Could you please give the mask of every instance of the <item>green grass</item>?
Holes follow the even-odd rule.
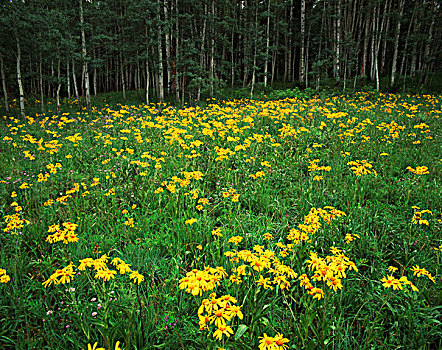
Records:
[[[275,90],[256,100],[218,100],[194,106],[142,105],[136,92],[130,92],[124,104],[118,94],[101,95],[92,101],[96,107],[91,113],[79,108],[73,100],[63,102],[63,116],[37,114],[39,106],[28,101],[28,118],[6,117],[1,119],[0,152],[1,243],[0,267],[11,280],[0,284],[0,346],[39,349],[87,348],[87,343],[114,350],[117,340],[123,349],[256,349],[265,332],[269,338],[282,333],[289,349],[411,348],[430,349],[441,348],[441,245],[442,209],[440,137],[441,96],[380,94],[363,92],[341,95],[296,90]],[[226,323],[234,333],[220,341],[213,336],[218,327],[209,322],[207,330],[199,330],[198,308],[214,291],[218,297],[231,295],[231,305],[242,306],[243,319],[231,314]],[[137,285],[127,272],[104,281],[91,266],[79,271],[80,259],[98,259],[105,254],[109,257],[107,268],[117,271],[110,261],[118,257],[145,278]],[[332,278],[336,278],[335,266],[342,264],[347,275],[341,278],[342,289],[333,290],[324,281],[314,281],[315,270],[308,267],[314,253],[333,268]],[[193,268],[201,271],[208,267],[226,269],[226,278],[213,270],[203,278],[216,283],[195,296],[180,287],[180,282]],[[47,242],[49,226],[75,222],[78,242]],[[73,262],[75,275],[69,283],[43,286],[50,276]],[[419,290],[415,291],[401,279],[399,291],[384,287],[381,279],[392,274],[397,280],[404,276]],[[368,173],[358,177],[348,162],[367,162]],[[6,228],[18,205],[23,228]],[[239,265],[246,265],[240,284],[231,282]],[[314,289],[310,291],[300,284],[300,276],[305,273]],[[406,169],[426,166],[429,174],[419,175]],[[293,241],[294,228],[308,236],[300,242]],[[429,271],[429,276],[412,274],[416,265]],[[281,262],[298,275],[271,270],[281,268]],[[412,224],[417,212],[425,211],[419,217],[429,223]],[[283,287],[273,282],[282,277],[290,284]],[[62,164],[51,174],[48,165]],[[49,173],[46,181],[38,182],[38,177]],[[261,261],[265,267],[261,270],[253,264]],[[397,268],[396,273],[388,272],[389,266]],[[338,248],[344,256],[329,251]],[[331,206],[344,213],[337,216]],[[217,228],[223,237],[212,234]],[[20,189],[24,182],[32,186]],[[219,300],[218,309],[226,306]]]

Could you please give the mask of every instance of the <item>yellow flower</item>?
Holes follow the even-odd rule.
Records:
[[[389,275],[390,276],[384,277],[381,280],[382,283],[383,281],[383,285],[385,288],[389,288],[393,286],[395,279],[393,276]]]
[[[116,266],[116,267],[120,273],[121,274],[125,274],[127,272],[131,272],[131,268],[130,270],[131,265],[124,262],[121,263]]]
[[[396,272],[398,269],[398,268],[393,266],[389,266],[387,270],[392,273]]]
[[[221,237],[223,236],[221,232],[221,228],[220,227],[214,230],[212,230],[212,234],[213,236],[217,236]]]
[[[197,219],[193,218],[186,220],[185,223],[187,225],[191,225],[196,222],[197,222]]]
[[[261,286],[265,289],[273,289],[273,287],[269,284],[270,282],[270,278],[264,278],[261,274],[260,277],[258,281],[255,282],[260,286]]]
[[[96,341],[93,345],[88,344],[87,346],[87,350],[104,350],[106,349],[99,347],[101,348],[97,348],[98,344]]]
[[[265,332],[262,337],[258,337],[261,339],[259,343],[259,350],[274,350],[275,348],[275,344],[274,339],[273,337],[269,337]]]
[[[134,280],[134,283],[137,283],[139,285],[143,280],[144,282],[144,276],[139,273],[138,274],[138,269],[137,271],[133,271],[130,275],[129,278]]]
[[[272,234],[268,233],[266,233],[263,235],[263,239],[266,240],[272,240],[274,238]]]
[[[234,333],[231,327],[226,325],[222,325],[214,332],[213,337],[217,338],[220,342],[222,340],[222,336],[225,335],[228,337]]]
[[[96,273],[95,278],[100,278],[104,280],[105,281],[109,281],[109,280],[114,278],[117,273],[117,271],[108,269],[101,269]]]
[[[283,334],[279,333],[278,332],[274,339],[275,344],[279,347],[277,349],[283,350],[288,349],[288,345],[286,345],[284,344],[289,342],[289,339],[285,338],[284,338]]]

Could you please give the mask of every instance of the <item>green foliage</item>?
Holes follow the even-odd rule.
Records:
[[[18,344],[40,349],[87,348],[88,344],[113,350],[118,340],[122,349],[168,348],[173,349],[256,349],[264,332],[272,339],[282,333],[290,349],[406,347],[424,349],[441,348],[441,199],[440,118],[441,96],[379,94],[372,91],[338,94],[338,90],[265,89],[258,85],[256,99],[248,100],[250,89],[219,88],[225,100],[208,99],[204,103],[179,107],[164,103],[144,105],[138,91],[128,91],[125,104],[118,93],[95,96],[93,111],[83,110],[83,101],[64,99],[60,117],[53,112],[53,102],[49,99],[47,114],[41,115],[38,102],[28,101],[32,115],[23,119],[6,115],[0,122],[0,199],[0,240],[0,291],[1,347],[8,348]],[[215,322],[206,322],[209,329],[200,329],[198,310],[214,291],[217,297],[230,296],[243,313],[225,321],[233,332],[217,341]],[[341,276],[335,291],[330,280],[315,278],[314,254],[335,269],[340,258],[345,259],[345,277]],[[184,287],[186,274],[218,268],[229,275],[216,280],[212,288]],[[44,285],[61,268],[67,274],[72,267],[70,282]],[[50,243],[49,235],[66,233],[67,223],[76,224],[69,239]],[[108,281],[98,275],[97,260],[105,261],[108,269],[116,272]],[[122,265],[111,265],[116,257],[130,265],[130,271],[121,274]],[[298,276],[274,272],[283,263]],[[80,260],[89,258],[96,262],[82,270]],[[297,231],[309,237],[296,242]],[[256,265],[257,257],[267,266],[261,269]],[[289,285],[275,282],[284,276]],[[241,275],[237,270],[242,264],[246,273]],[[303,273],[310,282],[301,285]],[[19,113],[13,101],[11,113]],[[249,251],[254,258],[245,259]]]

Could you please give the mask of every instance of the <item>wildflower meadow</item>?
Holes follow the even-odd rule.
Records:
[[[122,104],[111,99],[89,111],[78,107],[76,100],[64,100],[60,113],[30,114],[24,118],[7,115],[0,118],[0,240],[0,349],[251,349],[268,350],[309,349],[440,349],[442,345],[442,286],[441,279],[442,235],[441,138],[442,96],[355,92],[343,95],[318,95],[306,97],[214,100],[197,105],[174,106],[166,103]]]

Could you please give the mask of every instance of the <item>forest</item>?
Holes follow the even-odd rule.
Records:
[[[226,87],[241,87],[250,91],[250,97],[257,90],[266,90],[279,81],[289,86],[319,89],[324,80],[343,87],[359,88],[370,82],[377,90],[400,91],[414,85],[416,92],[433,83],[436,74],[440,70],[441,10],[439,1],[417,0],[330,0],[252,0],[230,1],[163,0],[155,1],[133,0],[86,1],[2,0],[0,26],[1,30],[0,49],[2,87],[5,106],[13,98],[19,99],[22,116],[25,112],[25,97],[38,97],[43,112],[45,97],[55,98],[59,109],[60,98],[83,97],[85,105],[90,109],[90,95],[114,91],[121,92],[124,99],[128,90],[136,90],[145,101],[162,101],[166,98],[181,102],[216,96],[217,92]]]

